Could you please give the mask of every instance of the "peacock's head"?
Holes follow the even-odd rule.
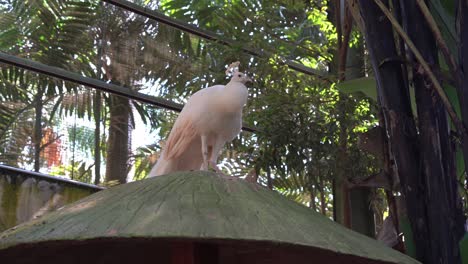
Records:
[[[246,84],[248,82],[252,82],[252,79],[247,76],[247,75],[241,72],[234,72],[231,80],[233,81],[240,82],[244,84]]]
[[[240,62],[238,61],[230,64],[227,69],[226,72],[227,75],[232,74],[232,76],[231,81],[240,82],[244,84],[245,84],[248,82],[252,82],[252,79],[248,77],[245,73],[239,72],[239,68]]]

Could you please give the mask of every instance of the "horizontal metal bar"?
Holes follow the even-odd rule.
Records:
[[[0,62],[2,62],[22,68],[55,77],[64,80],[98,89],[99,90],[126,97],[161,107],[172,110],[178,111],[180,112],[183,106],[168,100],[147,95],[133,91],[127,88],[92,78],[87,77],[59,68],[47,65],[26,59],[0,52]]]
[[[100,186],[89,184],[68,179],[58,177],[36,172],[26,170],[8,166],[4,165],[0,165],[0,175],[4,173],[5,174],[10,175],[12,176],[16,174],[20,174],[29,177],[33,177],[39,179],[50,181],[58,183],[62,183],[70,185],[76,187],[95,190],[95,191],[99,191],[105,189],[105,188]]]
[[[134,3],[128,1],[118,0],[102,0],[102,1],[143,16],[171,26],[181,30],[198,36],[209,40],[218,41],[223,44],[228,44],[230,43],[219,38],[216,34],[199,28],[184,22],[177,20],[165,15],[158,11],[150,9]]]
[[[239,46],[234,43],[234,41],[227,40],[216,34],[179,20],[171,18],[156,10],[153,10],[125,0],[102,0],[102,1],[119,7],[132,12],[154,20],[200,37],[209,40],[228,46]],[[295,62],[290,60],[285,60],[285,64],[292,69],[306,74],[315,76],[328,81],[328,78],[322,72]],[[263,51],[259,51],[246,47],[240,47],[244,52],[248,54],[260,57],[268,57],[273,54]]]
[[[59,68],[47,65],[26,59],[0,52],[0,62],[15,66],[64,80],[83,85],[97,89],[106,92],[122,96],[170,110],[181,112],[183,105],[165,99],[152,96],[133,91],[131,89],[92,78],[87,77]],[[244,126],[242,130],[252,132],[258,132],[255,128]]]

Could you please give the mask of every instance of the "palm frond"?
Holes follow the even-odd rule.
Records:
[[[21,162],[27,157],[22,154],[25,147],[27,147],[30,142],[33,124],[31,120],[33,113],[33,105],[26,105],[22,103],[4,102],[0,104],[0,149],[1,157],[0,162],[12,165],[16,165]]]

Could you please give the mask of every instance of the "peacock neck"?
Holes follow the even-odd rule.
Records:
[[[223,92],[223,99],[221,103],[223,103],[226,109],[230,109],[234,112],[235,112],[242,108],[246,103],[248,95],[247,87],[243,84],[239,82],[234,82],[230,81],[226,86]]]

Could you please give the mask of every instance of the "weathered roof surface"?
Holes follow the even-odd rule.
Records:
[[[389,248],[372,239],[345,228],[308,208],[287,199],[277,193],[242,180],[229,180],[208,172],[181,172],[117,186],[94,194],[59,210],[0,234],[0,251],[17,246],[42,242],[47,243],[53,241],[77,241],[101,239],[121,238],[179,239],[198,240],[259,242],[263,241],[278,244],[304,246],[340,254],[357,256],[371,260],[393,263],[418,263],[416,260]]]

